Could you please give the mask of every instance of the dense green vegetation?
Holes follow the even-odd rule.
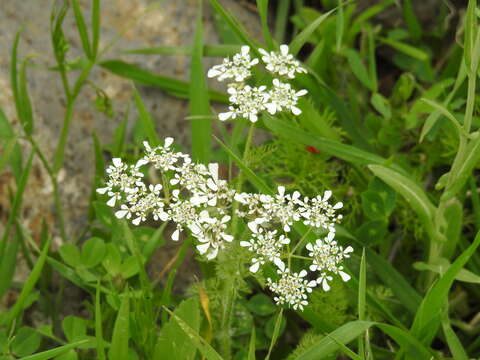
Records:
[[[47,157],[35,141],[37,125],[28,90],[28,70],[36,60],[18,52],[19,35],[11,48],[11,85],[21,129],[14,128],[0,109],[0,170],[13,172],[16,184],[12,189],[9,217],[0,239],[0,297],[14,293],[14,305],[0,313],[0,359],[53,359],[215,359],[468,359],[480,357],[480,254],[480,198],[477,178],[480,155],[480,102],[477,89],[480,53],[479,9],[475,0],[470,0],[464,12],[453,13],[444,2],[439,3],[434,23],[424,26],[415,15],[412,0],[384,0],[360,11],[355,1],[318,1],[315,6],[301,0],[256,1],[263,39],[255,39],[218,0],[199,2],[197,25],[191,45],[125,50],[125,54],[152,56],[184,55],[191,58],[190,82],[179,81],[168,74],[155,74],[123,60],[105,58],[100,47],[101,0],[91,0],[91,18],[86,18],[78,0],[59,2],[52,10],[52,44],[55,56],[50,71],[64,82],[66,108],[63,127],[53,157]],[[237,190],[275,195],[278,185],[312,198],[330,189],[336,201],[343,201],[343,221],[336,226],[336,241],[356,250],[343,264],[351,280],[332,279],[329,292],[315,287],[304,310],[276,305],[266,282],[276,271],[271,264],[254,274],[249,271],[251,255],[239,244],[248,226],[236,217],[230,230],[235,237],[212,262],[197,254],[193,257],[199,272],[185,288],[173,291],[177,273],[182,270],[188,249],[194,248],[193,236],[184,233],[170,262],[163,264],[161,275],[147,272],[156,250],[169,243],[174,228],[170,223],[147,222],[137,226],[116,218],[105,197],[94,191],[105,183],[105,169],[117,156],[134,165],[143,150],[143,139],[154,145],[163,143],[137,89],[131,105],[137,109],[132,135],[126,133],[126,122],[120,123],[110,144],[101,144],[93,134],[95,176],[84,236],[79,239],[68,238],[58,180],[67,146],[76,147],[68,139],[76,102],[96,66],[131,80],[134,87],[155,86],[189,103],[192,150],[174,145],[200,163],[219,162],[225,177]],[[231,57],[247,44],[255,57],[259,49],[276,50],[285,43],[307,70],[290,81],[295,88],[309,90],[299,101],[300,115],[262,112],[254,125],[242,118],[221,122],[212,107],[225,109],[229,101],[227,94],[208,88],[204,56]],[[51,179],[58,227],[43,226],[39,245],[32,239],[19,214],[29,199],[23,196],[34,158],[38,158]],[[61,290],[70,285],[81,289],[84,313],[65,316],[56,307],[62,300]],[[84,54],[80,60],[71,58],[63,29],[66,17],[74,17]],[[202,7],[213,13],[221,44],[204,44]],[[325,234],[296,223],[290,235],[300,241],[300,253],[307,256],[303,240],[313,241]],[[31,270],[24,284],[13,282],[18,257],[24,257]],[[98,89],[97,109],[110,114],[115,110],[115,101]],[[378,15],[395,7],[401,17],[394,25],[378,22]],[[250,81],[254,87],[272,80],[268,72],[254,70]],[[43,314],[44,326],[32,328],[27,311],[32,308]],[[55,252],[51,246],[53,236],[60,236],[64,244]],[[254,136],[260,131],[265,135],[262,142]]]

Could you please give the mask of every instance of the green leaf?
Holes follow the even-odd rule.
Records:
[[[289,46],[290,53],[295,56],[309,39],[310,37],[323,22],[326,19],[334,12],[338,9],[336,8],[326,13],[321,15],[306,27],[297,35],[295,37],[291,42]]]
[[[12,353],[19,357],[23,357],[31,354],[35,352],[39,348],[41,341],[41,335],[37,333],[34,329],[27,327],[22,327],[18,332],[14,338],[11,344],[11,349]]]
[[[267,316],[272,314],[277,311],[277,308],[269,297],[263,294],[258,294],[251,297],[245,305],[251,312],[260,316]]]
[[[65,244],[60,247],[59,252],[61,257],[66,264],[72,267],[78,267],[81,263],[81,256],[80,251],[75,245],[71,244],[67,243],[69,244]]]
[[[395,0],[385,0],[368,7],[362,12],[353,20],[352,24],[349,28],[349,36],[348,34],[349,41],[353,41],[357,34],[364,28],[364,24],[370,19],[383,11],[383,10],[392,5],[395,4]]]
[[[105,244],[103,240],[99,238],[94,237],[87,240],[82,247],[81,261],[82,265],[88,268],[94,267],[102,262],[104,258],[106,253],[106,249]]]
[[[424,51],[405,43],[395,40],[392,39],[379,37],[378,39],[385,44],[411,57],[418,60],[422,61],[426,61],[429,59],[429,55],[425,52]]]
[[[478,30],[477,25],[477,16],[475,12],[477,8],[476,4],[476,0],[469,0],[466,14],[465,19],[464,44],[464,60],[468,70],[471,71],[473,52],[475,46],[475,42],[477,35]]]
[[[164,326],[161,331],[155,347],[154,359],[163,359],[164,354],[170,354],[171,358],[186,360],[194,358],[196,352],[195,348],[191,346],[189,335],[184,331],[179,323],[172,317]],[[193,297],[183,301],[175,310],[174,315],[186,323],[191,330],[198,333],[201,321],[200,316],[198,297]]]
[[[223,360],[221,356],[215,351],[213,347],[207,343],[205,339],[204,339],[184,320],[168,309],[166,307],[165,309],[178,324],[182,330],[188,337],[192,345],[194,345],[207,360]]]
[[[273,49],[274,45],[274,42],[270,32],[268,21],[268,5],[269,1],[267,0],[256,0],[257,7],[260,17],[263,37],[269,49]]]
[[[17,111],[18,116],[26,134],[31,135],[33,132],[33,112],[29,94],[28,90],[27,77],[27,68],[29,59],[27,57],[22,63],[20,68],[18,90],[18,99],[16,99],[15,103],[18,104]]]
[[[106,360],[105,350],[104,347],[104,343],[102,323],[101,297],[100,286],[100,282],[99,280],[96,287],[95,300],[95,330],[96,344],[97,358],[100,360]]]
[[[440,321],[441,308],[445,303],[454,280],[457,275],[477,249],[480,244],[480,232],[478,232],[473,243],[450,265],[445,273],[433,286],[428,292],[424,298],[417,312],[411,329],[411,333],[415,338],[420,340],[424,344],[429,345],[437,331]]]
[[[372,105],[375,109],[377,111],[386,119],[388,120],[390,119],[392,115],[391,106],[388,100],[380,94],[378,93],[374,93],[371,98],[370,100]]]
[[[430,201],[421,187],[414,182],[409,178],[389,168],[379,165],[368,165],[369,169],[378,177],[390,186],[402,196],[406,200],[421,219],[425,222],[431,222],[433,215],[435,212],[435,206]]]
[[[85,339],[80,341],[73,343],[65,345],[49,350],[22,358],[21,360],[48,360],[66,353],[72,349],[76,348],[80,346],[86,346],[93,340]]]
[[[468,356],[466,351],[462,344],[457,335],[452,328],[450,324],[450,320],[448,316],[448,310],[447,306],[443,312],[442,321],[442,328],[449,348],[452,355],[455,360],[469,360],[470,357]]]
[[[159,145],[160,141],[155,129],[155,125],[151,116],[147,110],[136,88],[134,88],[133,93],[135,104],[136,105],[139,117],[139,121],[143,130],[147,137],[152,147]]]
[[[10,289],[15,272],[17,261],[17,255],[21,239],[21,234],[15,233],[14,235],[7,244],[4,252],[3,257],[0,257],[0,274],[2,274],[0,277],[0,300],[6,292]]]
[[[417,40],[421,38],[422,33],[422,29],[420,24],[415,15],[414,10],[412,3],[412,0],[403,0],[403,5],[402,7],[404,20],[413,39]]]
[[[338,328],[323,338],[310,348],[298,356],[295,360],[315,360],[322,359],[340,349],[338,343],[344,344],[348,344],[363,333],[375,323],[372,322],[356,320],[348,323]]]
[[[250,36],[242,25],[229,13],[223,8],[218,0],[210,0],[210,3],[215,12],[221,16],[223,20],[227,23],[230,29],[239,37],[243,44],[250,46],[251,50],[258,54],[258,44]]]
[[[287,25],[291,0],[284,0],[276,3],[277,8],[275,18],[275,27],[274,32],[275,38],[278,43],[282,44],[284,43],[286,28],[287,30]]]
[[[449,259],[453,256],[460,239],[462,231],[463,223],[463,205],[457,198],[447,202],[444,212],[444,217],[447,221],[447,227],[445,232],[445,236],[448,240],[444,245],[442,250],[442,254],[445,258]]]
[[[314,146],[320,151],[358,165],[379,164],[383,164],[387,162],[387,160],[377,155],[360,149],[354,146],[343,144],[342,143],[317,136],[313,136],[306,132],[291,124],[281,120],[266,116],[264,119],[266,126],[278,135],[303,144],[307,146]],[[400,170],[397,166],[395,170]]]
[[[356,50],[352,49],[345,49],[344,54],[347,58],[351,69],[353,73],[362,84],[366,87],[373,92],[376,91],[372,82],[370,75],[367,70],[361,59],[359,54]]]
[[[250,337],[248,355],[247,360],[256,360],[255,353],[256,337],[256,333],[255,328],[253,325]]]
[[[203,19],[202,12],[202,1],[199,4],[199,10],[197,14],[197,23],[192,51],[189,99],[190,99],[189,108],[190,115],[196,119],[191,120],[191,130],[192,152],[193,159],[198,162],[204,163],[208,163],[210,159],[212,126],[211,121],[211,114],[208,94],[208,90],[202,61],[203,53],[203,27],[202,23]]]
[[[83,49],[85,54],[87,58],[92,59],[92,52],[89,38],[88,31],[86,27],[84,18],[78,0],[72,0],[73,10],[77,27],[78,32],[81,40]]]
[[[125,50],[124,53],[129,54],[159,55],[175,55],[192,56],[192,46],[158,46],[160,47],[139,48],[137,49]],[[240,51],[242,45],[230,44],[220,44],[210,45],[204,44],[202,51],[204,57],[227,57],[232,56]]]
[[[129,330],[130,324],[129,320],[130,312],[130,305],[128,293],[124,293],[121,299],[121,303],[114,326],[111,344],[109,351],[109,360],[129,360],[128,352],[129,348],[129,342],[130,334]]]
[[[117,276],[122,270],[122,261],[121,254],[117,246],[109,242],[106,246],[106,253],[104,258],[102,264],[108,273],[113,277]]]
[[[100,5],[100,0],[92,0],[92,11],[91,15],[92,29],[92,49],[93,59],[96,59],[98,52],[100,33],[101,18],[100,13],[101,12]]]
[[[424,262],[417,262],[413,263],[413,267],[417,270],[424,271],[431,271],[440,274],[442,277],[451,264],[446,258],[440,257],[432,261],[432,263],[428,264]],[[455,277],[456,280],[468,283],[480,284],[480,276],[464,268],[459,271]]]
[[[286,322],[283,317],[283,309],[280,309],[280,310],[275,318],[271,318],[266,327],[266,334],[271,337],[271,342],[269,348],[268,353],[265,359],[266,360],[268,360],[276,343],[278,338],[284,330],[286,325]],[[271,329],[273,323],[272,319],[275,319],[274,323],[273,332]]]
[[[87,326],[85,319],[74,316],[68,316],[63,319],[62,326],[65,336],[69,342],[74,342],[82,339],[86,336]]]
[[[442,196],[443,202],[452,198],[462,189],[466,182],[470,177],[473,170],[480,160],[480,136],[477,134],[476,138],[469,142],[467,146],[465,158],[460,165],[453,179],[448,182],[452,184],[447,188]]]
[[[128,63],[118,60],[110,60],[99,63],[100,66],[115,74],[125,78],[127,78],[142,84],[160,88],[175,95],[176,96],[184,98],[188,98],[189,92],[189,84],[183,81],[159,75],[154,74]],[[209,90],[209,95],[211,100],[226,103],[228,103],[228,97],[225,95],[213,90]]]

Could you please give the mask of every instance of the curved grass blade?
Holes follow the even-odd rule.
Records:
[[[255,351],[256,339],[256,335],[255,326],[253,326],[252,329],[250,337],[248,355],[247,360],[256,360]]]
[[[109,352],[109,360],[129,360],[129,343],[130,333],[129,331],[130,301],[128,293],[124,293],[122,299],[119,311],[114,326],[111,344]]]
[[[61,346],[56,348],[39,353],[20,358],[23,360],[46,360],[54,358],[64,354],[70,350],[77,348],[81,346],[83,347],[89,344],[93,340],[88,339],[84,339],[79,341]]]
[[[149,141],[152,146],[157,146],[160,142],[159,138],[156,132],[154,123],[141,98],[137,90],[134,86],[133,91],[134,100],[139,116],[139,120],[143,130]]]
[[[115,74],[132,80],[144,85],[152,86],[160,88],[178,97],[184,98],[188,98],[189,92],[189,84],[183,81],[159,75],[157,75],[131,64],[118,60],[108,60],[99,63],[100,66]],[[211,100],[224,103],[228,103],[228,97],[225,95],[213,90],[209,90],[209,95]]]
[[[78,0],[72,0],[73,10],[78,32],[80,37],[83,49],[85,54],[87,58],[92,59],[92,51],[91,47],[88,33],[82,11],[81,12],[80,6]]]

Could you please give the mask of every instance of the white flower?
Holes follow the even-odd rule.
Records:
[[[168,212],[169,219],[176,223],[176,230],[172,234],[171,239],[178,242],[180,233],[183,231],[184,227],[190,227],[197,222],[198,216],[195,206],[190,201],[186,200],[180,198],[180,190],[176,189],[172,191],[172,198]]]
[[[176,165],[179,159],[187,157],[187,156],[179,152],[174,152],[170,147],[175,139],[168,137],[165,140],[165,141],[163,146],[158,146],[154,148],[151,148],[150,144],[146,141],[143,142],[146,152],[144,157],[139,161],[142,165],[152,163],[156,169],[160,169],[164,171],[172,170],[176,170]]]
[[[275,262],[280,261],[281,253],[283,246],[290,243],[290,240],[283,235],[277,236],[277,230],[269,231],[265,231],[262,227],[257,227],[257,223],[249,223],[249,227],[253,232],[251,241],[241,241],[239,246],[248,247],[249,250],[257,255],[252,260],[252,264],[249,270],[254,273],[258,271],[259,267],[267,261]]]
[[[208,260],[210,260],[216,257],[219,250],[225,246],[225,242],[229,242],[233,241],[233,236],[226,233],[227,225],[230,220],[230,216],[224,216],[221,218],[212,217],[205,209],[200,213],[198,222],[190,224],[189,227],[193,236],[197,238],[201,244],[196,246],[196,247],[200,254],[205,254]]]
[[[353,253],[353,249],[350,245],[345,249],[334,241],[335,233],[331,231],[324,240],[319,239],[318,238],[314,244],[310,243],[306,245],[307,250],[309,250],[309,256],[313,259],[313,263],[309,266],[311,271],[321,271],[320,277],[316,280],[318,284],[322,284],[323,289],[327,292],[330,288],[327,282],[332,280],[332,278],[329,274],[336,274],[340,276],[344,282],[350,280],[350,275],[343,271],[343,266],[340,265],[345,258],[349,258],[352,251]]]
[[[262,61],[266,64],[266,69],[275,74],[283,76],[287,76],[292,79],[295,77],[295,73],[306,73],[307,71],[302,67],[300,65],[299,61],[294,58],[292,54],[289,54],[289,47],[284,44],[280,46],[280,52],[272,52],[268,53],[265,49],[259,49],[259,51],[262,55]]]
[[[324,192],[323,198],[319,195],[316,197],[311,199],[305,198],[302,206],[300,209],[301,214],[305,219],[304,221],[305,225],[314,226],[314,227],[327,229],[331,232],[335,231],[334,224],[342,219],[343,215],[336,215],[336,210],[343,208],[343,203],[339,202],[332,206],[328,201],[332,195],[331,191],[328,190]]]
[[[266,109],[266,104],[270,95],[265,91],[267,86],[253,87],[247,85],[241,89],[235,86],[230,86],[227,91],[230,95],[229,100],[232,105],[229,107],[229,111],[224,113],[219,113],[219,119],[222,121],[232,118],[242,117],[254,123],[258,120],[258,113]]]
[[[297,92],[296,90],[292,88],[290,84],[286,83],[282,83],[277,79],[273,79],[273,88],[269,92],[269,96],[268,103],[265,105],[269,113],[273,115],[278,112],[285,110],[289,110],[295,115],[301,114],[301,110],[297,106],[298,98],[303,95],[307,94],[307,90],[303,89]]]
[[[276,294],[274,298],[277,305],[281,305],[286,304],[293,307],[294,310],[301,309],[303,312],[304,306],[308,305],[307,294],[312,292],[312,290],[317,284],[316,280],[309,281],[305,279],[308,271],[302,270],[298,273],[291,273],[289,268],[286,268],[284,263],[277,260],[276,264],[278,268],[277,273],[281,276],[280,279],[275,282],[268,278],[267,280],[267,284],[270,290]]]
[[[226,58],[224,59],[222,64],[216,65],[214,66],[208,71],[207,76],[210,78],[217,77],[219,81],[232,78],[237,82],[242,82],[247,78],[251,76],[251,72],[250,68],[255,65],[258,64],[259,60],[255,58],[251,59],[249,54],[250,48],[246,45],[241,47],[241,52],[234,55],[232,59]]]

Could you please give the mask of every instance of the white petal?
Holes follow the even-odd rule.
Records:
[[[115,167],[119,167],[122,166],[122,162],[121,158],[113,158],[112,161],[115,166]]]
[[[116,212],[115,211],[115,216],[120,219],[121,219],[126,216],[126,214],[129,212],[126,210],[120,210]]]
[[[143,159],[138,160],[136,164],[135,163],[135,167],[139,168],[140,167],[149,163],[149,161],[145,159],[141,158]]]
[[[201,244],[196,246],[196,247],[200,254],[204,254],[208,249],[210,247],[210,243],[206,242],[208,243]]]
[[[106,204],[111,207],[114,207],[116,202],[116,196],[113,197],[109,200],[108,200]]]
[[[141,221],[141,217],[137,217],[136,219],[132,220],[132,223],[137,226],[139,225]]]
[[[278,194],[283,197],[285,193],[285,187],[283,186],[278,186]]]
[[[296,96],[303,96],[307,94],[308,92],[307,90],[303,89],[299,91],[296,93]]]
[[[332,195],[332,191],[328,190],[324,192],[323,201],[327,201],[331,196]]]
[[[257,233],[258,231],[258,227],[257,229],[258,224],[254,221],[252,221],[248,223],[248,226],[250,230],[254,233]]]
[[[143,144],[146,150],[150,152],[151,150],[150,144],[146,141],[143,141]]]
[[[228,234],[223,234],[222,236],[225,241],[229,242],[233,241],[234,237],[232,235]]]
[[[172,234],[171,236],[172,240],[176,241],[180,240],[179,239],[180,230],[178,229],[176,229]]]
[[[282,271],[286,270],[285,269],[285,265],[283,261],[278,258],[275,258],[274,260],[274,264]]]
[[[231,116],[232,118],[233,112],[226,112],[224,113],[220,113],[218,116],[219,120],[224,121],[230,118]]]
[[[207,185],[211,190],[216,191],[218,190],[218,187],[214,180],[212,178],[208,178],[207,181]]]
[[[284,44],[280,45],[280,51],[282,55],[288,55],[289,49],[288,45]]]
[[[253,273],[256,273],[258,271],[260,264],[259,262],[255,262],[254,264],[250,266],[249,270]]]
[[[250,245],[250,242],[244,241],[240,241],[240,246],[243,247],[250,247],[251,243]]]
[[[96,192],[100,194],[104,194],[109,190],[111,189],[108,187],[103,187],[105,188],[100,188],[96,189]]]
[[[159,218],[163,221],[167,221],[169,218],[168,214],[166,212],[162,212],[159,214]]]
[[[189,228],[193,234],[198,234],[202,231],[201,230],[199,226],[195,224],[191,224],[190,226],[189,224]]]
[[[309,287],[316,287],[317,283],[315,280],[310,281],[307,285]]]
[[[333,209],[339,209],[343,207],[343,203],[341,202],[336,203],[333,207]]]
[[[175,140],[171,137],[167,137],[166,139],[165,137],[164,146],[166,148],[170,147],[170,146],[174,141]]]
[[[221,73],[217,68],[213,67],[207,72],[207,76],[210,78],[212,78],[217,76],[221,74]]]
[[[302,269],[299,274],[300,277],[305,277],[307,275],[307,271],[303,269]]]
[[[322,287],[324,291],[329,291],[331,289],[326,279],[323,279],[322,283]]]
[[[217,256],[218,252],[218,248],[214,248],[213,250],[209,252],[206,256],[208,260],[212,260],[213,259]]]
[[[300,115],[302,112],[299,108],[295,106],[291,106],[290,108],[293,114],[296,115]]]
[[[339,271],[339,274],[344,282],[346,282],[350,280],[351,278],[352,277],[348,274],[342,271]]]
[[[277,105],[273,103],[269,103],[265,104],[265,106],[268,112],[272,115],[274,115],[276,113],[277,109]]]
[[[249,54],[250,48],[249,46],[245,45],[241,47],[241,54],[244,55],[244,56]]]
[[[312,251],[313,249],[313,247],[311,243],[307,243],[306,248],[307,250]]]

